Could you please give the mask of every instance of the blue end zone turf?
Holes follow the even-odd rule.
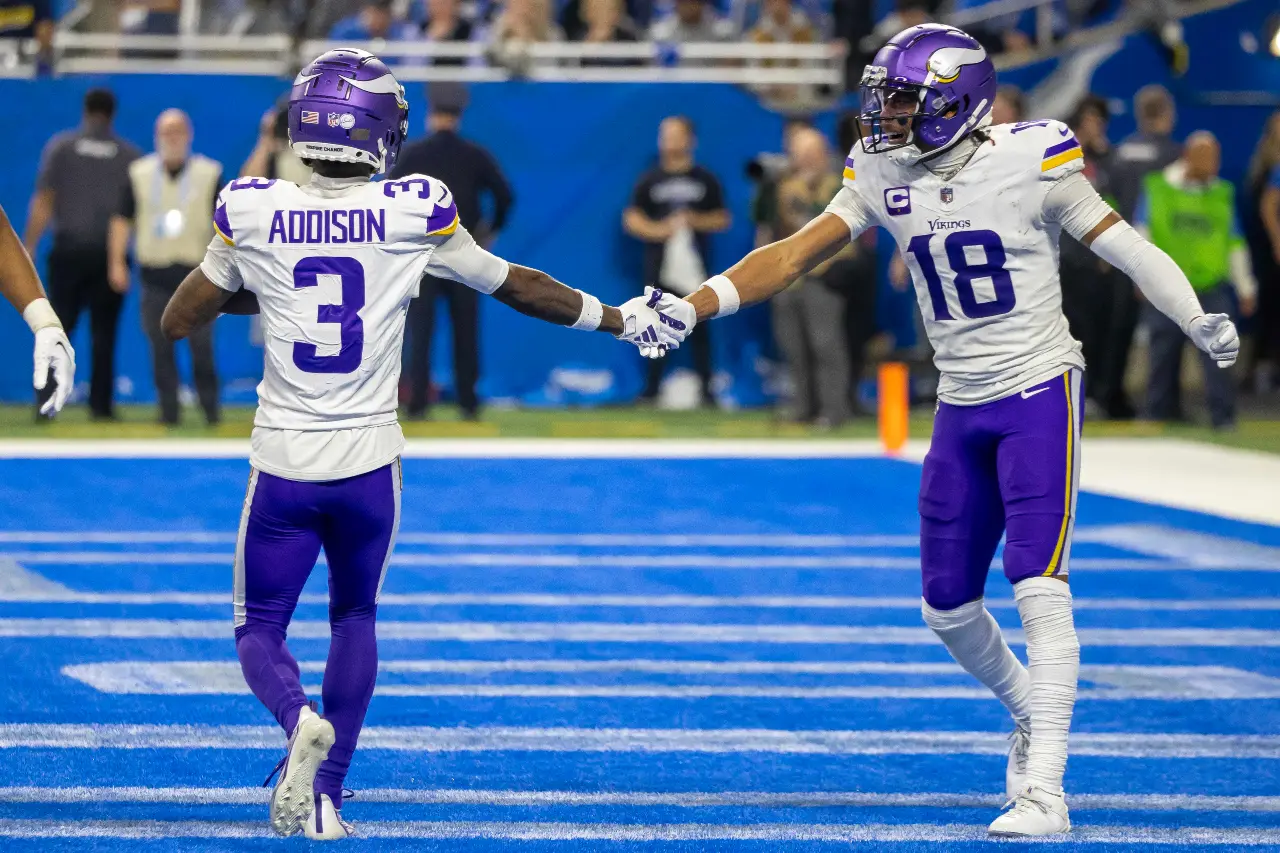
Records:
[[[917,465],[880,459],[543,460],[539,459],[407,459],[401,537],[379,607],[381,675],[348,783],[358,792],[343,813],[357,825],[356,849],[575,851],[978,850],[1001,801],[1007,720],[998,704],[953,665],[918,616]],[[279,756],[284,737],[242,684],[230,629],[231,558],[248,469],[240,460],[4,460],[0,488],[0,830],[6,853],[56,849],[192,851],[280,849],[304,843],[266,838],[264,778]],[[1071,577],[1084,651],[1068,786],[1077,850],[1280,847],[1280,530],[1088,494],[1081,495]],[[324,567],[309,582],[289,639],[308,686],[319,686],[327,648]],[[987,603],[1016,642],[1017,617],[996,558]]]

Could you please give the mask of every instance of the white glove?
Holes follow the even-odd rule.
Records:
[[[1236,327],[1226,314],[1208,314],[1195,318],[1189,325],[1187,334],[1196,346],[1211,357],[1219,368],[1228,368],[1234,364],[1237,359],[1240,347],[1240,341]]]
[[[691,303],[673,294],[646,286],[645,295],[657,310],[664,327],[672,337],[683,343],[697,323],[696,311]],[[655,303],[654,294],[658,297]]]
[[[52,417],[60,411],[69,397],[74,384],[75,364],[74,351],[62,327],[58,326],[46,326],[35,331],[33,384],[37,390],[43,390],[47,386],[49,372],[52,367],[56,384],[53,394],[40,409],[40,414]]]
[[[642,356],[653,359],[661,358],[668,352],[679,348],[685,334],[682,323],[660,314],[655,308],[663,296],[663,292],[652,288],[646,288],[646,294],[629,300],[620,307],[624,329],[623,333],[617,336],[619,340],[629,341],[638,347]]]
[[[666,353],[666,348],[662,341],[663,336],[660,332],[661,321],[656,311],[649,306],[645,297],[641,296],[629,300],[619,307],[623,323],[623,332],[615,337],[619,340],[635,344],[643,357],[654,359],[663,357]]]

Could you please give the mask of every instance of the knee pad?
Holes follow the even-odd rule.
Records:
[[[948,609],[939,609],[932,606],[926,600],[922,605],[922,614],[925,624],[937,633],[950,629],[961,627],[983,617],[985,610],[984,599],[979,599]]]

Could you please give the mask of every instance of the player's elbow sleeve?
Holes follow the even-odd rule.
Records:
[[[1090,247],[1095,254],[1130,277],[1152,305],[1179,324],[1185,333],[1191,321],[1204,312],[1185,274],[1168,254],[1139,234],[1132,226],[1121,220],[1094,239]]]

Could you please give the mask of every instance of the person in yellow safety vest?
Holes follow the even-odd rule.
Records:
[[[1221,154],[1218,140],[1207,130],[1189,135],[1181,158],[1160,172],[1150,173],[1144,180],[1134,224],[1173,259],[1184,272],[1206,312],[1250,316],[1254,310],[1257,288],[1236,214],[1235,194],[1232,184],[1219,177]],[[1143,317],[1150,334],[1150,362],[1146,406],[1147,417],[1166,422],[1180,419],[1180,372],[1184,335],[1174,322],[1146,304]],[[1211,420],[1216,429],[1232,428],[1236,420],[1234,379],[1231,372],[1219,370],[1208,358],[1203,361]]]

